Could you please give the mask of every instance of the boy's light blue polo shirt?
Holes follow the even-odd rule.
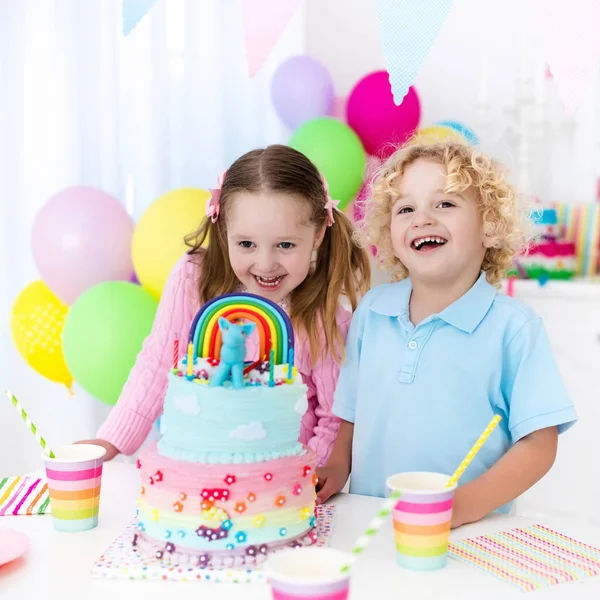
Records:
[[[346,348],[346,360],[339,377],[333,409],[336,415],[354,424],[351,491],[358,494],[384,496],[386,478],[395,473],[409,471],[432,471],[452,474],[494,415],[501,414],[502,420],[461,478],[461,484],[477,477],[491,467],[518,440],[536,430],[556,425],[562,433],[576,421],[576,413],[559,374],[541,318],[519,301],[498,293],[482,273],[472,289],[440,313],[432,315],[415,327],[409,320],[409,301],[412,289],[410,279],[372,289],[364,298],[353,317]]]

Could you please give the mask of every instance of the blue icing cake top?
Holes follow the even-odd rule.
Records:
[[[249,294],[226,294],[206,303],[197,314],[192,324],[186,356],[175,365],[169,376],[161,425],[163,436],[158,445],[160,454],[179,460],[208,463],[246,463],[270,460],[301,453],[303,449],[298,441],[301,420],[307,408],[306,387],[298,377],[297,369],[293,366],[294,354],[293,349],[294,337],[290,319],[282,308],[263,298]],[[246,363],[246,341],[255,328],[259,338],[258,360]]]
[[[235,389],[229,386],[219,387],[193,383],[171,372],[169,379],[161,425],[163,436],[158,445],[160,453],[171,458],[193,462],[220,463],[246,463],[270,460],[301,453],[303,449],[298,440],[301,419],[307,408],[306,385],[299,383],[270,387],[262,385]]]

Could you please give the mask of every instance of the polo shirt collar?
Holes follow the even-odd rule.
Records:
[[[497,293],[496,288],[487,282],[485,273],[481,272],[480,276],[472,287],[461,297],[437,315],[441,319],[456,328],[471,334],[481,322],[489,310]],[[410,295],[412,291],[412,285],[409,278],[395,284],[388,285],[371,306],[372,311],[384,316],[397,317],[404,315],[408,316]]]

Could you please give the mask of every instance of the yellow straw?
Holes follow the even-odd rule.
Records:
[[[501,420],[501,415],[496,415],[490,422],[458,467],[448,482],[447,487],[451,487],[455,485],[480,449]]]

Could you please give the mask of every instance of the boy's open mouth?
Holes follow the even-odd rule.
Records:
[[[446,244],[447,240],[439,236],[427,236],[425,237],[417,238],[411,242],[411,248],[421,252],[425,252],[434,250]]]

